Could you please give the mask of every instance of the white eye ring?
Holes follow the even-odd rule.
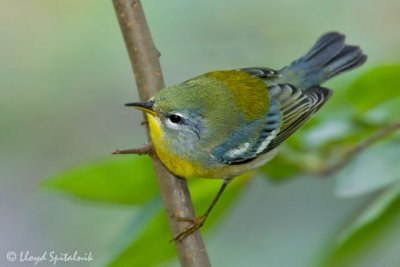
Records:
[[[183,115],[180,113],[172,113],[168,115],[167,116],[166,120],[166,125],[170,128],[175,129],[179,129],[182,127],[182,123],[181,123],[184,119]]]
[[[182,120],[182,116],[180,116],[176,114],[170,114],[168,117],[169,121],[175,124],[179,124]]]

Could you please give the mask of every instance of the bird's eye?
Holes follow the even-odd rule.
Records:
[[[168,115],[170,116],[168,117],[171,122],[177,124],[181,122],[182,121],[182,117],[178,115],[174,114],[170,114],[172,115]]]

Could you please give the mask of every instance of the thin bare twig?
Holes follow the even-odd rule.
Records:
[[[388,126],[378,131],[369,137],[359,143],[346,152],[341,159],[337,162],[322,169],[317,171],[316,174],[320,176],[328,176],[333,174],[340,170],[348,164],[354,157],[362,152],[377,142],[383,139],[389,135],[400,129],[400,122],[393,124]]]
[[[153,156],[154,151],[151,143],[140,148],[128,149],[120,150],[118,149],[112,152],[112,154],[116,155],[123,154],[131,154],[144,155],[148,155]]]
[[[140,98],[142,101],[147,100],[158,92],[164,85],[159,59],[160,54],[155,47],[147,24],[141,4],[139,0],[113,0],[114,6],[123,35],[130,59],[138,88]],[[162,164],[156,156],[152,156],[153,163],[160,188],[162,200],[168,216],[168,220],[173,236],[177,235],[185,229],[190,223],[175,220],[178,217],[195,218],[195,215],[188,188],[185,180],[172,175]],[[199,231],[197,231],[180,242],[175,242],[180,262],[182,266],[211,266],[205,246]],[[167,240],[160,240],[160,242],[167,242]]]

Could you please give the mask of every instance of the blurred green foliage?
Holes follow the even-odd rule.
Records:
[[[346,91],[351,104],[358,110],[358,116],[363,117],[364,113],[390,100],[400,97],[400,91],[398,87],[400,80],[400,66],[396,65],[384,66],[373,69],[365,73],[350,86]]]
[[[153,199],[158,193],[154,172],[150,159],[146,157],[133,157],[128,155],[124,157],[114,157],[97,162],[88,164],[62,173],[52,179],[45,182],[45,186],[68,192],[77,197],[88,200],[99,201],[121,204],[141,205],[146,203]],[[133,175],[136,173],[141,175]]]
[[[399,245],[396,241],[400,233],[399,229],[400,219],[400,182],[389,188],[379,195],[359,216],[356,220],[352,223],[339,235],[336,238],[332,248],[327,255],[325,260],[321,264],[321,266],[330,266],[334,267],[339,266],[348,267],[377,266],[398,266],[400,262],[400,256],[398,253]]]
[[[379,242],[380,238],[386,238],[385,233],[394,227],[400,226],[398,209],[400,192],[400,170],[397,162],[400,157],[399,140],[398,135],[389,135],[382,141],[350,160],[346,166],[332,175],[337,177],[337,193],[347,197],[370,191],[384,190],[363,212],[340,233],[326,247],[325,256],[321,262],[322,266],[364,266],[365,255],[372,252]],[[332,104],[323,116],[324,120],[316,120],[290,139],[276,158],[260,169],[260,173],[275,181],[283,181],[296,178],[303,173],[314,173],[328,167],[340,159],[344,152],[352,148],[356,140],[360,141],[385,126],[381,124],[371,124],[365,114],[372,109],[384,106],[388,102],[399,96],[400,78],[400,66],[392,66],[373,69],[363,74],[345,90],[354,108],[348,106],[343,108],[347,114],[343,120],[352,127],[345,127],[345,134],[340,133],[333,137],[329,131],[313,145],[315,133],[321,134],[324,123],[330,120],[329,109],[337,109]],[[46,182],[47,186],[70,193],[82,199],[147,206],[157,195],[154,173],[148,157],[117,156],[117,158],[108,159],[71,170],[61,174]],[[159,201],[153,212],[139,234],[132,236],[132,241],[127,244],[120,254],[110,261],[110,266],[154,266],[174,258],[174,247],[167,242],[171,238],[165,216]],[[207,232],[220,220],[223,214],[239,195],[248,180],[256,174],[250,174],[244,177],[238,177],[228,188],[203,230]],[[194,180],[189,183],[197,211],[205,210],[220,185],[214,180]],[[389,258],[392,265],[380,265],[383,266],[394,266],[400,264],[400,257]],[[309,138],[309,144],[300,141]]]

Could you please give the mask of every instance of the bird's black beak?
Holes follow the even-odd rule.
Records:
[[[128,107],[133,107],[142,111],[149,114],[154,115],[157,113],[153,110],[154,101],[150,100],[151,101],[141,102],[128,103],[124,105]]]

